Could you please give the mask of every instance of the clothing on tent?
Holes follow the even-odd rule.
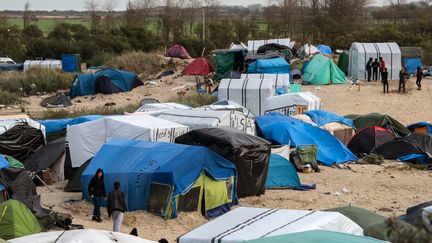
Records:
[[[0,153],[3,154],[12,156],[19,160],[24,160],[45,144],[44,134],[40,130],[25,124],[19,124],[14,126],[2,134],[0,136]]]
[[[237,193],[239,198],[264,194],[268,168],[271,146],[270,142],[230,127],[222,127],[218,128],[208,128],[193,130],[177,138],[175,142],[181,144],[203,146],[207,147],[221,156],[235,164],[238,176]]]
[[[333,52],[330,46],[321,44],[322,45],[318,45],[317,48],[319,52],[320,53],[326,55],[331,55]]]
[[[431,134],[432,136],[432,123],[424,122],[420,122],[418,123],[412,124],[407,126],[407,127],[411,132],[415,133],[426,134]]]
[[[183,75],[197,75],[204,76],[215,71],[215,70],[211,64],[204,58],[200,57],[191,62],[189,65],[187,65],[183,71]]]
[[[353,120],[354,125],[357,130],[368,127],[373,126],[377,126],[385,128],[389,130],[398,137],[402,137],[406,136],[411,133],[409,129],[393,118],[388,115],[376,113],[372,113],[364,115],[348,115],[344,117]]]
[[[190,211],[207,212],[237,202],[236,183],[237,185],[235,166],[229,161],[221,157],[207,148],[198,146],[191,146],[159,142],[159,143],[129,140],[111,140],[101,148],[82,175],[82,187],[85,189],[98,168],[103,169],[106,188],[107,191],[111,191],[115,181],[119,181],[126,198],[127,209],[131,211],[143,209],[162,216],[168,219],[177,217],[177,211]],[[83,198],[90,199],[87,190],[83,190]],[[137,191],[136,188],[143,188]]]
[[[175,44],[167,50],[166,56],[169,57],[185,59],[187,59],[191,57],[185,47],[179,44]]]
[[[36,218],[30,210],[24,204],[19,201],[10,199],[0,204],[0,238],[7,240],[13,239],[19,237],[35,234],[41,232],[42,230]]]
[[[67,97],[65,93],[60,93],[53,96],[46,98],[42,100],[41,105],[42,106],[46,108],[59,108],[71,106],[73,105],[71,100]]]
[[[341,69],[329,58],[325,56],[317,54],[308,63],[304,69],[303,74],[303,82],[314,85],[337,84],[343,84],[347,82],[347,78]]]
[[[365,154],[369,154],[373,148],[378,147],[382,145],[395,139],[395,135],[387,129],[381,127],[375,126],[367,127],[362,129],[355,134],[350,141],[347,146],[354,154],[359,155]]]
[[[284,58],[280,57],[278,58],[269,59],[261,60],[257,60],[249,65],[248,68],[248,73],[260,73],[279,74],[285,74],[290,72],[290,66],[288,62],[286,62]]]
[[[272,114],[264,116],[260,116],[256,118],[256,122],[265,139],[266,139],[276,144],[290,144],[291,146],[314,145],[318,145],[318,153],[317,157],[318,161],[328,166],[357,160],[357,157],[349,151],[349,149],[331,134],[324,130],[292,117],[285,116],[278,114]]]
[[[62,54],[62,58],[61,60],[62,64],[62,68],[64,72],[81,72],[81,59],[80,54]]]

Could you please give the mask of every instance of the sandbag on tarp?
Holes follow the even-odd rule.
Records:
[[[0,238],[8,240],[24,236],[35,234],[41,232],[42,230],[37,220],[33,214],[28,207],[19,201],[15,200],[9,200],[0,204]]]
[[[220,128],[207,128],[194,130],[176,138],[175,143],[192,145],[205,146],[209,148],[218,154],[236,165],[238,176],[238,194],[239,198],[244,197],[264,194],[268,168],[271,147],[271,143],[261,138],[251,135],[230,127],[222,127]]]
[[[271,114],[264,116],[257,116],[256,121],[264,137],[264,138],[277,144],[290,144],[291,146],[312,145],[316,144],[318,147],[318,154],[317,158],[319,162],[328,166],[357,160],[357,157],[343,144],[336,138],[326,131],[320,128],[299,120],[293,117],[284,116],[279,114]]]
[[[59,132],[64,131],[66,130],[67,126],[76,125],[86,122],[91,121],[97,120],[102,118],[105,116],[99,115],[89,115],[85,116],[74,118],[57,119],[51,120],[39,120],[38,122],[44,126],[45,126],[47,134],[51,134]]]
[[[65,151],[65,146],[66,142],[64,137],[54,141],[47,144],[31,155],[25,160],[24,164],[26,169],[33,172],[39,172],[46,169],[50,167],[57,161],[61,158]]]
[[[395,119],[388,115],[376,113],[371,113],[364,115],[358,115],[354,114],[345,116],[347,118],[353,120],[354,125],[357,130],[367,127],[373,126],[377,126],[386,128],[397,136],[402,137],[406,136],[412,132],[403,125]]]
[[[25,124],[18,124],[13,127],[0,135],[0,153],[2,154],[9,155],[19,160],[23,161],[41,147],[45,142],[44,135],[40,130]]]
[[[352,120],[345,118],[342,116],[323,110],[313,110],[303,113],[308,116],[309,116],[314,123],[321,127],[329,123],[335,122],[344,124],[351,127],[354,127]]]

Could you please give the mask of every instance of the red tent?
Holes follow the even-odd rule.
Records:
[[[166,54],[167,57],[171,57],[185,59],[190,58],[190,56],[186,48],[179,44],[176,44],[169,48]]]
[[[214,72],[214,69],[208,62],[205,58],[197,58],[187,66],[185,68],[183,72],[184,75],[207,75],[212,72]]]

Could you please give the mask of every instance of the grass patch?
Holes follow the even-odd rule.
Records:
[[[48,33],[52,31],[56,25],[56,24],[63,23],[76,24],[80,24],[86,27],[86,28],[90,28],[90,23],[88,19],[65,19],[67,18],[60,19],[56,19],[50,18],[52,19],[47,18],[49,19],[40,19],[36,21],[32,21],[31,24],[38,26],[39,29],[45,33]],[[16,26],[22,29],[24,24],[23,23],[23,19],[21,18],[9,18],[7,22],[8,26]]]
[[[153,53],[146,53],[139,51],[131,51],[123,53],[122,55],[116,57],[105,63],[107,67],[117,68],[125,70],[134,72],[138,74],[142,74],[146,76],[156,75],[157,74],[164,69],[167,65],[166,61],[157,54]]]
[[[199,107],[207,105],[209,105],[216,102],[217,101],[217,97],[207,94],[203,95],[195,94],[191,94],[189,95],[183,96],[179,96],[176,98],[170,101],[171,102],[179,103],[181,104],[185,104],[194,107]]]

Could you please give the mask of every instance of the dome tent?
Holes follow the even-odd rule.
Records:
[[[204,58],[200,57],[191,62],[189,65],[187,65],[183,71],[183,75],[199,75],[204,76],[209,74],[210,73],[215,71],[215,70],[211,64]]]
[[[315,55],[309,62],[304,70],[303,77],[303,81],[314,85],[337,84],[343,84],[347,82],[347,78],[341,69],[329,58],[322,55]]]
[[[42,230],[36,218],[30,210],[24,204],[19,201],[11,199],[0,204],[0,230],[0,238],[8,240],[15,238],[29,235],[41,232]]]
[[[375,126],[367,127],[362,129],[354,135],[350,141],[347,146],[353,153],[357,155],[364,154],[369,154],[372,149],[376,147],[380,146],[395,139],[395,137],[393,133],[387,129],[381,127]]]
[[[175,44],[167,50],[166,55],[167,57],[171,57],[176,58],[187,59],[191,57],[186,49],[186,48],[179,44]]]

